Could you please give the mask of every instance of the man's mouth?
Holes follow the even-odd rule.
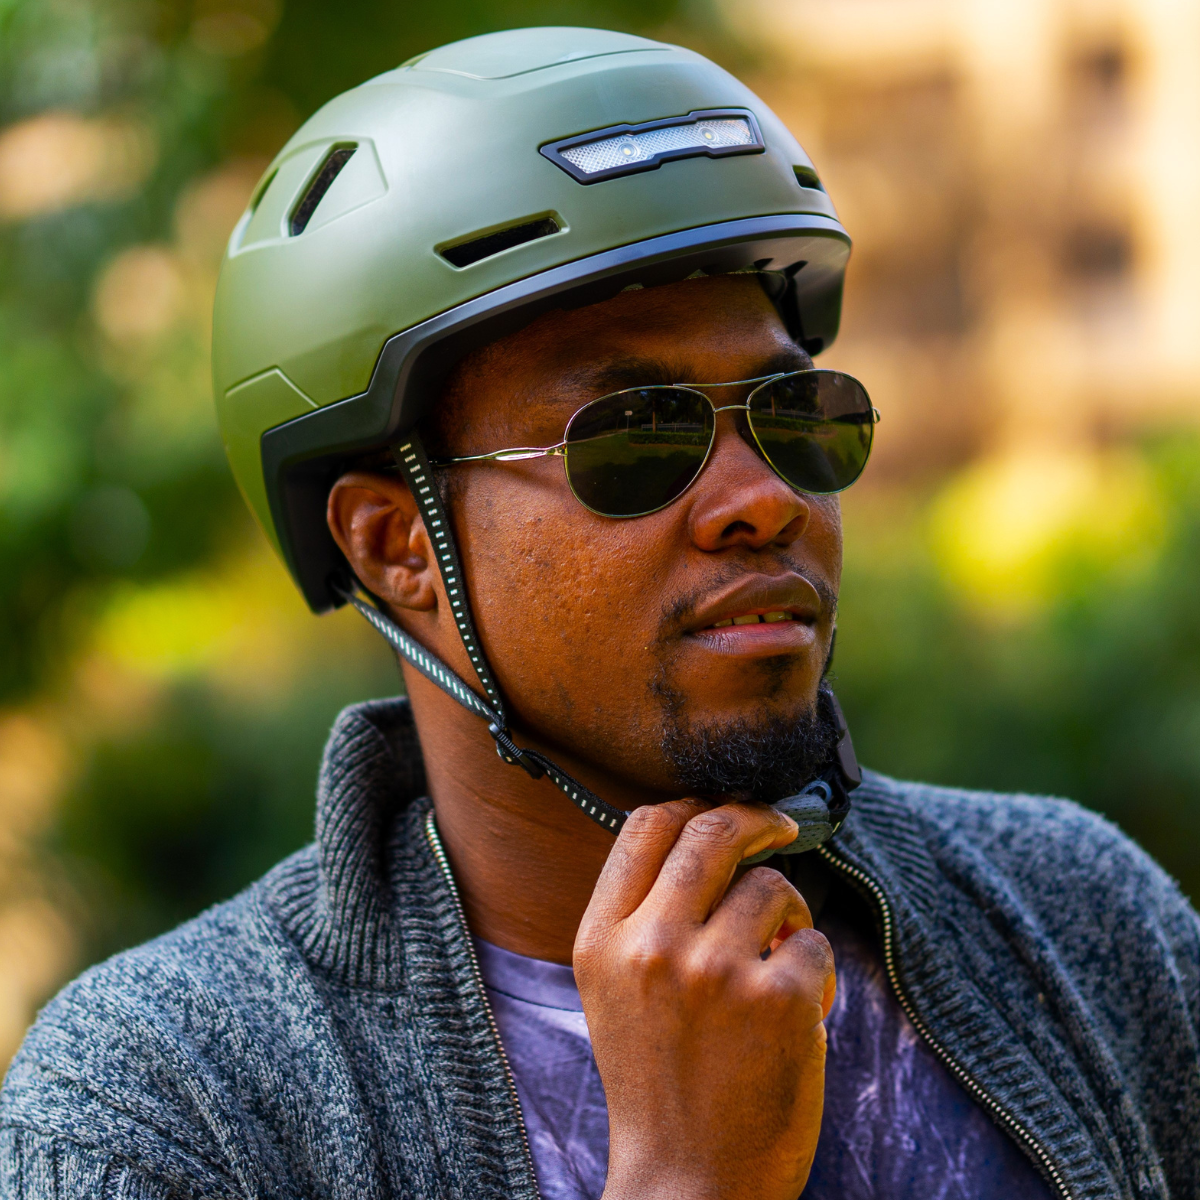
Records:
[[[777,576],[745,574],[694,608],[692,619],[683,628],[694,644],[723,656],[758,658],[810,652],[819,639],[818,628],[827,603],[814,584],[796,571]]]
[[[712,651],[727,656],[758,658],[807,652],[816,644],[818,613],[802,605],[799,609],[766,607],[757,610],[726,612],[713,621],[695,629],[691,637]]]

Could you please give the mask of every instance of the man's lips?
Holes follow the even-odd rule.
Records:
[[[712,597],[695,611],[694,616],[687,623],[686,632],[693,634],[761,634],[790,632],[777,627],[791,625],[813,626],[821,615],[822,603],[816,588],[802,576],[791,573],[780,577],[753,577],[742,580]]]
[[[726,655],[754,657],[766,657],[802,652],[813,647],[818,641],[817,624],[823,608],[821,597],[814,586],[801,575],[790,573],[780,577],[755,576],[743,579],[708,599],[686,623],[685,632],[689,639],[711,651]]]

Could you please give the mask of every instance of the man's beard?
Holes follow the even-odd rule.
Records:
[[[783,717],[765,710],[761,716],[705,725],[693,725],[684,714],[683,698],[660,682],[655,690],[665,703],[661,748],[678,781],[689,793],[707,798],[723,797],[741,802],[772,803],[795,793],[827,767],[833,759],[839,735],[828,685],[822,680],[814,707],[796,717]]]

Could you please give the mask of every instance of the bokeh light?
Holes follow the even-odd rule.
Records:
[[[15,0],[4,8],[0,58],[0,1065],[13,1052],[38,1005],[87,962],[159,931],[233,892],[310,837],[314,772],[326,730],[341,705],[398,688],[385,646],[352,612],[312,618],[246,513],[223,460],[209,381],[212,294],[225,241],[268,162],[305,115],[336,93],[446,40],[527,24],[596,24],[686,43],[722,62],[760,92],[804,143],[855,241],[841,339],[821,362],[863,378],[883,415],[874,462],[844,501],[847,545],[835,681],[863,760],[880,770],[947,783],[1068,794],[1112,817],[1200,896],[1200,277],[1200,0],[572,0],[453,0],[437,7],[366,0]]]

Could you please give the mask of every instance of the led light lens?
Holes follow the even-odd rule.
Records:
[[[594,175],[631,163],[647,161],[660,155],[678,151],[723,146],[755,145],[758,141],[747,119],[736,117],[697,121],[695,125],[669,125],[658,130],[647,130],[642,133],[621,133],[616,137],[589,142],[560,151],[565,160],[585,174]]]
[[[703,119],[693,123],[673,125],[636,132],[628,132],[559,150],[560,156],[585,175],[596,175],[636,163],[649,161],[667,154],[677,154],[682,151],[727,148],[759,145],[757,135],[745,117]]]

